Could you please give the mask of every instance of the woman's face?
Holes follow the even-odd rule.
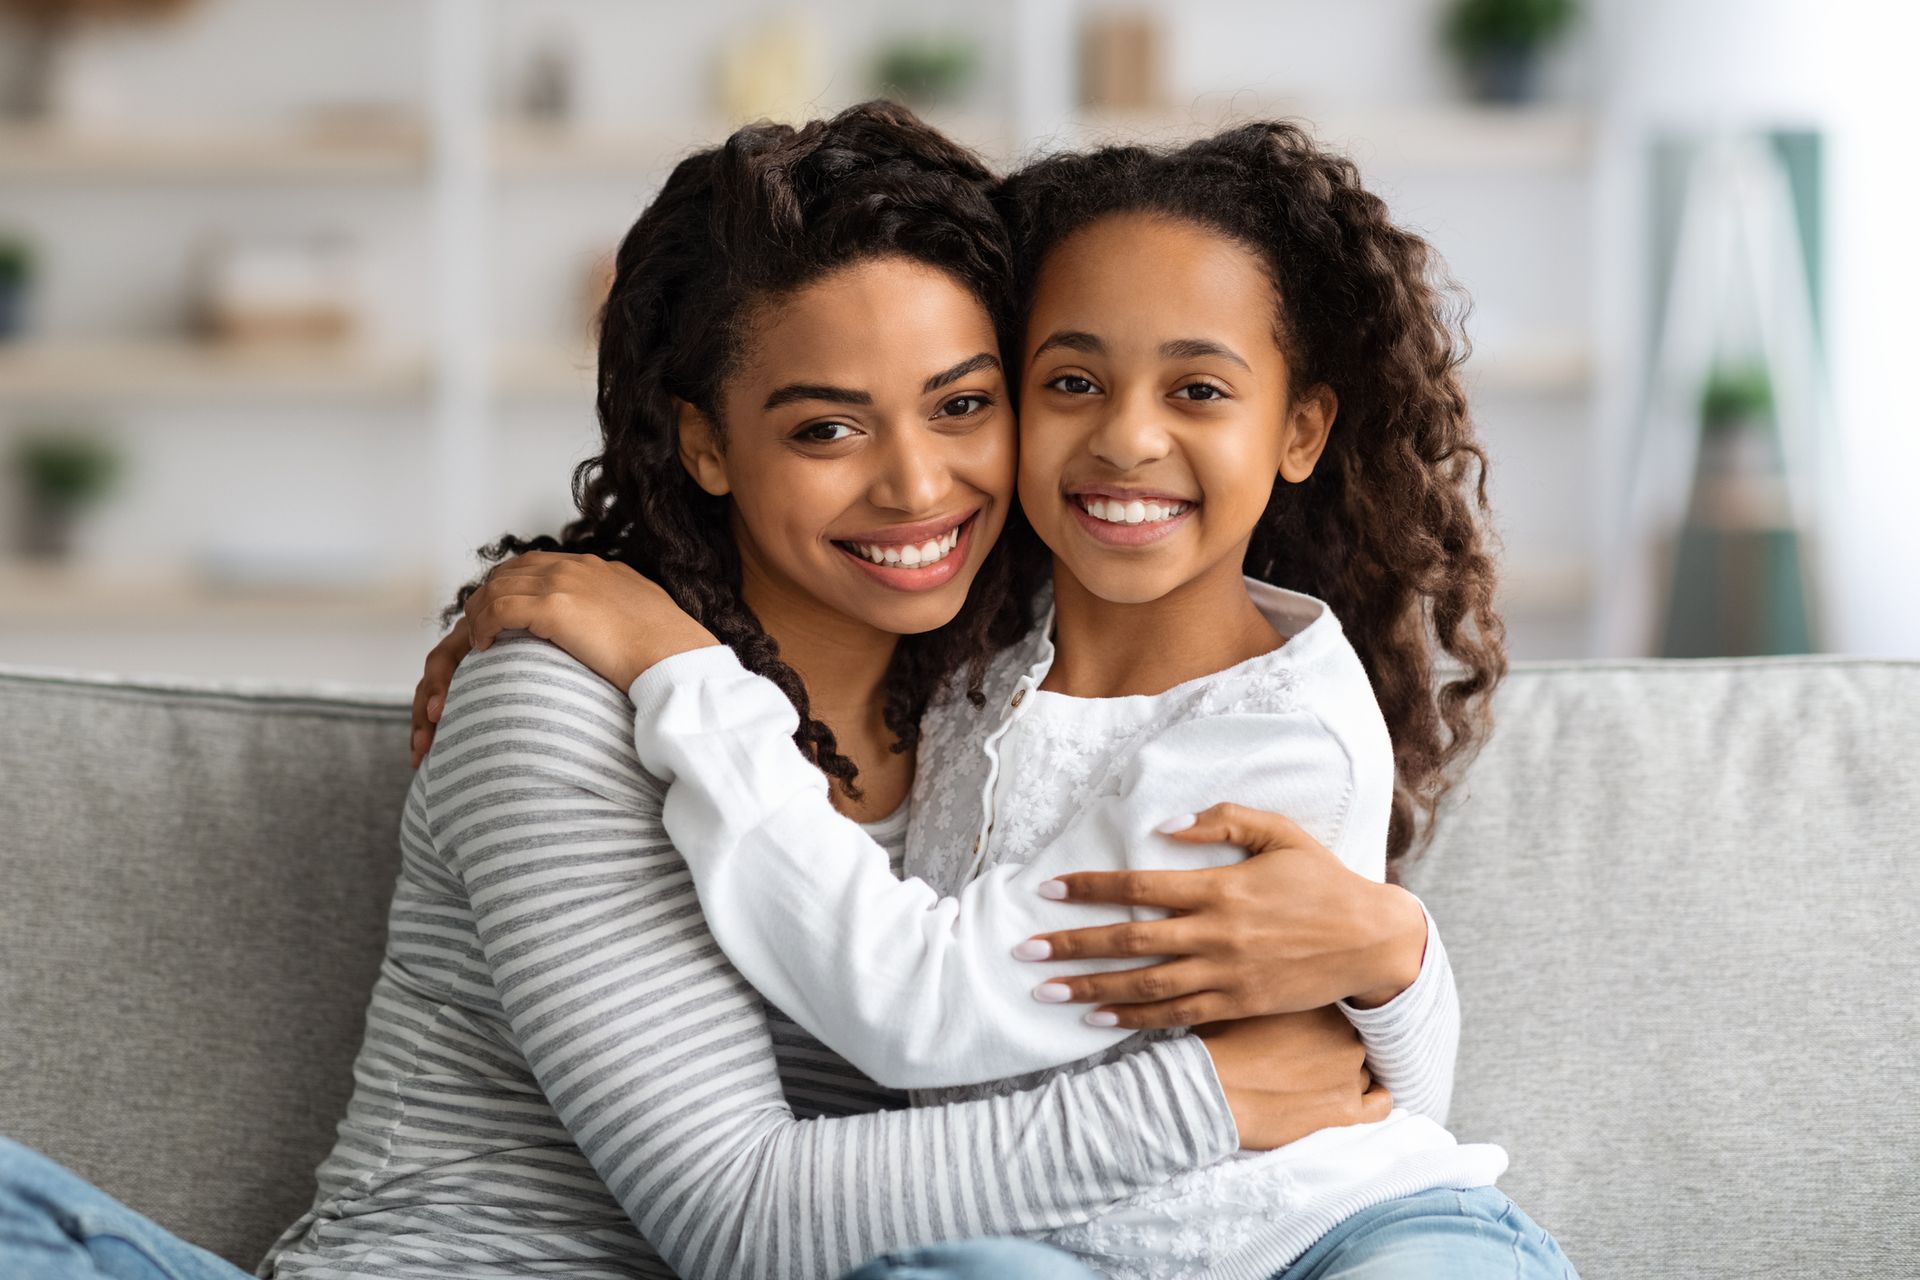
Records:
[[[763,613],[775,597],[895,634],[928,632],[952,620],[1003,524],[1013,495],[1016,440],[993,323],[983,305],[949,274],[909,260],[890,256],[843,268],[754,314],[741,365],[722,389],[723,440],[718,440],[692,409],[682,410],[682,458],[703,489],[730,494],[750,600]]]
[[[1056,572],[1069,573],[1094,596],[1117,603],[1150,602],[1216,571],[1238,577],[1248,543],[1278,478],[1306,480],[1325,443],[1335,408],[1331,392],[1321,387],[1289,400],[1289,366],[1276,340],[1276,291],[1260,258],[1235,241],[1183,220],[1141,213],[1105,217],[1064,240],[1043,262],[1028,323],[1020,434],[1019,496],[1028,518],[1055,556]]]

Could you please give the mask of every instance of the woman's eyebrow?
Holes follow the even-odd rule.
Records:
[[[994,354],[981,352],[960,362],[949,368],[928,378],[923,386],[923,392],[932,392],[952,383],[969,374],[987,368],[999,369],[1002,363]]]
[[[870,406],[873,402],[871,394],[865,391],[843,388],[825,384],[792,383],[778,388],[769,395],[763,405],[763,413],[796,401],[811,400],[858,406]]]
[[[1160,353],[1164,358],[1185,359],[1204,357],[1216,357],[1228,360],[1252,372],[1248,362],[1231,349],[1215,341],[1204,339],[1180,339],[1162,343]]]

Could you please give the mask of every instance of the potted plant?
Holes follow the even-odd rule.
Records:
[[[1563,34],[1577,14],[1576,0],[1457,0],[1450,11],[1445,30],[1447,41],[1466,69],[1476,99],[1510,105],[1527,102],[1535,98],[1539,52]]]
[[[64,431],[25,437],[15,447],[14,459],[25,493],[20,550],[29,557],[54,560],[65,558],[71,552],[73,527],[78,513],[108,492],[120,471],[121,457],[112,446],[101,440]]]
[[[14,237],[0,236],[0,343],[18,337],[25,327],[26,297],[33,275],[33,253],[25,241]]]
[[[900,40],[884,47],[875,61],[875,77],[879,91],[898,95],[903,102],[918,107],[949,105],[963,92],[977,65],[977,51],[971,43],[959,37],[924,37]]]

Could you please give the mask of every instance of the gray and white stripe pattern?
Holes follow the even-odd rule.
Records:
[[[311,1208],[277,1243],[258,1274],[318,1280],[345,1277],[833,1277],[874,1254],[928,1240],[1036,1232],[1089,1219],[1107,1205],[1233,1150],[1234,1129],[1203,1047],[1184,1039],[1015,1095],[902,1111],[897,1097],[869,1082],[760,1000],[711,941],[686,869],[660,827],[661,786],[638,768],[626,698],[553,645],[513,632],[458,668],[433,749],[408,795],[387,955],[372,997],[353,1097]],[[875,833],[898,856],[903,821]]]

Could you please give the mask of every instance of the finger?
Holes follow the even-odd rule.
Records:
[[[540,579],[523,576],[488,583],[468,598],[464,609],[474,650],[486,650],[502,630],[523,628],[530,629],[528,619],[538,616],[538,603],[548,595],[545,583]]]
[[[1207,931],[1190,917],[1174,917],[1164,920],[1135,921],[1040,934],[1016,946],[1014,957],[1031,961],[1152,956],[1184,956],[1198,953]]]
[[[1223,1020],[1237,1017],[1236,1002],[1222,991],[1202,991],[1189,996],[1148,1004],[1119,1004],[1094,1010],[1085,1018],[1090,1025],[1133,1030],[1199,1026],[1208,1023],[1224,1026]]]
[[[1147,967],[1050,979],[1035,988],[1034,998],[1049,1003],[1137,1004],[1171,1000],[1217,988],[1215,967],[1204,962],[1192,960],[1176,960]]]
[[[504,631],[529,631],[541,637],[548,637],[555,621],[555,600],[565,598],[546,595],[500,595],[468,619],[474,634],[474,649],[486,649]]]
[[[1176,828],[1177,818],[1156,829],[1176,840],[1189,843],[1232,843],[1256,853],[1307,839],[1305,832],[1291,819],[1276,813],[1250,809],[1232,802],[1212,806],[1193,815],[1189,824]]]
[[[1060,900],[1163,907],[1175,910],[1196,910],[1214,902],[1215,875],[1212,870],[1080,872],[1067,874],[1042,884],[1038,891],[1045,897]]]
[[[1386,1119],[1394,1106],[1391,1093],[1385,1086],[1374,1083],[1362,1096],[1360,1103],[1360,1118],[1358,1123],[1371,1123]]]

